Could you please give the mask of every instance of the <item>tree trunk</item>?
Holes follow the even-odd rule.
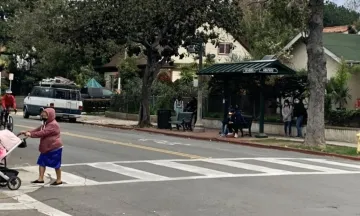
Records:
[[[151,126],[150,111],[150,101],[151,87],[152,81],[148,79],[148,75],[147,77],[148,72],[145,71],[145,73],[143,77],[142,89],[141,93],[141,97],[139,113],[139,117],[138,126],[141,127],[147,127]]]
[[[325,88],[327,76],[326,66],[326,62],[324,54],[322,33],[323,31],[323,20],[324,0],[310,0],[309,3],[310,14],[308,26],[309,28],[309,35],[307,39],[307,45],[306,43],[308,58],[308,72],[309,88],[310,94],[308,108],[308,118],[306,131],[305,144],[310,145],[325,145],[325,125],[324,120]]]
[[[158,62],[155,57],[154,53],[151,52],[153,51],[149,51],[147,57],[147,63],[145,71],[143,75],[142,82],[141,100],[140,102],[139,117],[138,126],[141,127],[150,127],[151,125],[150,112],[150,103],[151,87],[154,80],[159,72],[162,65],[162,63]]]

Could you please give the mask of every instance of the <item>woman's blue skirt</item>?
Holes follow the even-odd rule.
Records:
[[[58,169],[61,167],[62,155],[62,148],[61,148],[45,153],[41,153],[39,157],[38,158],[37,164],[40,166],[44,167],[48,167],[56,169]]]

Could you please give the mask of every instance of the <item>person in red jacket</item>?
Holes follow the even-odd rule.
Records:
[[[8,116],[7,116],[9,112],[4,112],[10,108],[13,108],[16,114],[17,111],[16,106],[16,102],[15,98],[12,94],[12,91],[10,90],[6,90],[6,94],[2,97],[1,103],[2,103],[1,120],[1,125],[3,122],[4,118],[4,114],[6,114],[5,119],[5,125],[7,122]]]

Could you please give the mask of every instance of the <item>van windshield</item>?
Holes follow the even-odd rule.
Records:
[[[80,92],[77,90],[61,89],[54,89],[54,98],[58,99],[69,100],[80,100]]]

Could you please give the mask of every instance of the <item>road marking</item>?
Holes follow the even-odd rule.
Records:
[[[360,174],[360,170],[359,172],[341,172],[343,173],[335,172],[304,172],[282,173],[268,173],[246,174],[238,174],[219,176],[198,176],[180,177],[158,180],[139,180],[141,179],[128,180],[110,181],[100,182],[94,185],[88,185],[90,184],[84,185],[85,184],[70,185],[66,184],[55,187],[74,187],[93,186],[108,185],[117,184],[134,183],[155,182],[177,181],[190,180],[212,179],[227,178],[231,178],[252,177],[261,177],[282,176],[293,176],[314,175],[335,175],[354,174]],[[46,185],[43,187],[50,187],[52,186]]]
[[[88,186],[119,184],[130,183],[153,182],[171,181],[190,180],[226,178],[252,177],[279,176],[315,175],[342,174],[360,174],[360,171],[346,170],[335,169],[323,166],[317,166],[303,163],[307,161],[317,160],[320,161],[320,159],[302,158],[216,158],[214,159],[186,159],[154,160],[103,162],[71,164],[65,164],[62,166],[68,166],[85,165],[111,172],[132,177],[137,179],[123,180],[118,180],[99,182],[84,182],[74,181],[70,184],[66,184],[56,187],[65,187]],[[141,170],[134,169],[126,166],[126,164],[137,163],[142,162],[167,167],[177,170],[181,170],[195,174],[193,176],[177,177],[169,177],[165,175],[160,175],[151,173]],[[191,165],[180,163],[180,162],[200,161],[213,163],[232,167],[256,171],[263,173],[247,174],[234,174],[206,168],[199,166]],[[255,165],[248,161],[246,162],[238,162],[242,160],[257,160],[272,163],[286,165],[292,167],[298,167],[312,170],[302,172],[292,171],[294,172],[278,169],[269,168],[265,165],[261,166]],[[296,160],[301,162],[287,161],[289,160]],[[36,171],[38,167],[34,167],[32,170]],[[25,186],[21,188],[23,190],[28,187]],[[47,183],[44,187],[50,187]],[[349,166],[356,166],[353,164],[349,164]],[[346,163],[343,167],[347,167]]]
[[[206,159],[160,159],[155,161],[174,162],[178,162],[197,161],[205,161],[209,160],[213,161],[222,160],[254,160],[258,158],[208,158]],[[62,164],[63,167],[74,166],[81,166],[93,164],[102,163],[109,163],[109,162],[118,164],[137,163],[148,163],[153,161],[155,160],[132,160],[128,161],[108,161],[96,162],[80,163],[66,164]],[[275,159],[283,160],[300,159],[298,160],[304,159],[308,159],[306,158],[276,158]],[[275,158],[260,157],[263,159],[273,159]],[[23,167],[15,167],[18,168],[18,169]]]
[[[65,172],[62,171],[62,181],[68,184],[95,184],[98,182],[93,180],[92,180],[75,175],[71,173]],[[38,167],[36,166],[31,166],[29,167],[23,167],[22,169],[26,170],[26,171],[34,173],[38,173]],[[45,177],[49,177],[52,179],[56,179],[56,175],[54,169],[52,173],[49,172],[49,169],[47,169],[45,173]]]
[[[124,175],[139,179],[146,180],[156,180],[169,179],[169,178],[164,176],[158,175],[140,170],[135,169],[118,165],[117,165],[113,163],[98,163],[96,164],[92,164],[89,166],[96,168]]]
[[[261,159],[257,158],[259,159],[254,159],[257,160],[262,161],[279,164],[284,165],[307,169],[320,171],[325,172],[339,172],[337,173],[350,172],[348,171],[325,167],[313,165],[301,163],[290,161],[281,160],[273,159]]]
[[[293,172],[282,170],[269,168],[261,166],[245,163],[232,161],[224,160],[225,161],[215,160],[203,160],[203,161],[227,166],[232,167],[249,170],[260,172],[269,173],[291,173]]]
[[[158,144],[167,145],[173,146],[174,145],[178,145],[191,146],[191,144],[186,144],[178,142],[169,142],[165,140],[148,139],[147,139],[139,139],[139,141],[144,142],[150,141],[154,142]]]
[[[89,136],[85,136],[68,132],[62,132],[61,134],[74,137],[80,138],[97,141],[107,143],[119,145],[129,147],[145,150],[156,152],[184,157],[194,159],[201,159],[206,158],[201,156],[190,154],[189,154],[163,149],[151,147],[140,145],[133,144],[129,143],[124,143],[112,140],[105,139],[94,137]],[[30,129],[34,129],[34,127],[32,127],[21,125],[15,125],[16,127],[20,127]]]
[[[340,166],[352,168],[360,169],[360,166],[359,165],[351,164],[347,164],[333,161],[329,161],[324,159],[315,159],[314,159],[305,158],[301,160],[304,160],[314,162],[325,164]]]
[[[171,168],[181,170],[188,172],[195,173],[207,176],[227,176],[232,175],[234,174],[218,171],[214,170],[196,166],[174,162],[173,162],[154,161],[148,163],[153,164]]]
[[[16,200],[22,205],[28,209],[32,209],[36,210],[41,213],[50,216],[72,216],[59,210],[58,210],[38,201],[29,196],[18,191],[5,191],[1,192],[12,198]],[[3,210],[0,204],[0,211]],[[15,209],[13,210],[17,210],[19,209]]]
[[[0,203],[0,211],[11,210],[26,210],[30,209],[29,207],[24,205],[25,204],[19,203]]]

